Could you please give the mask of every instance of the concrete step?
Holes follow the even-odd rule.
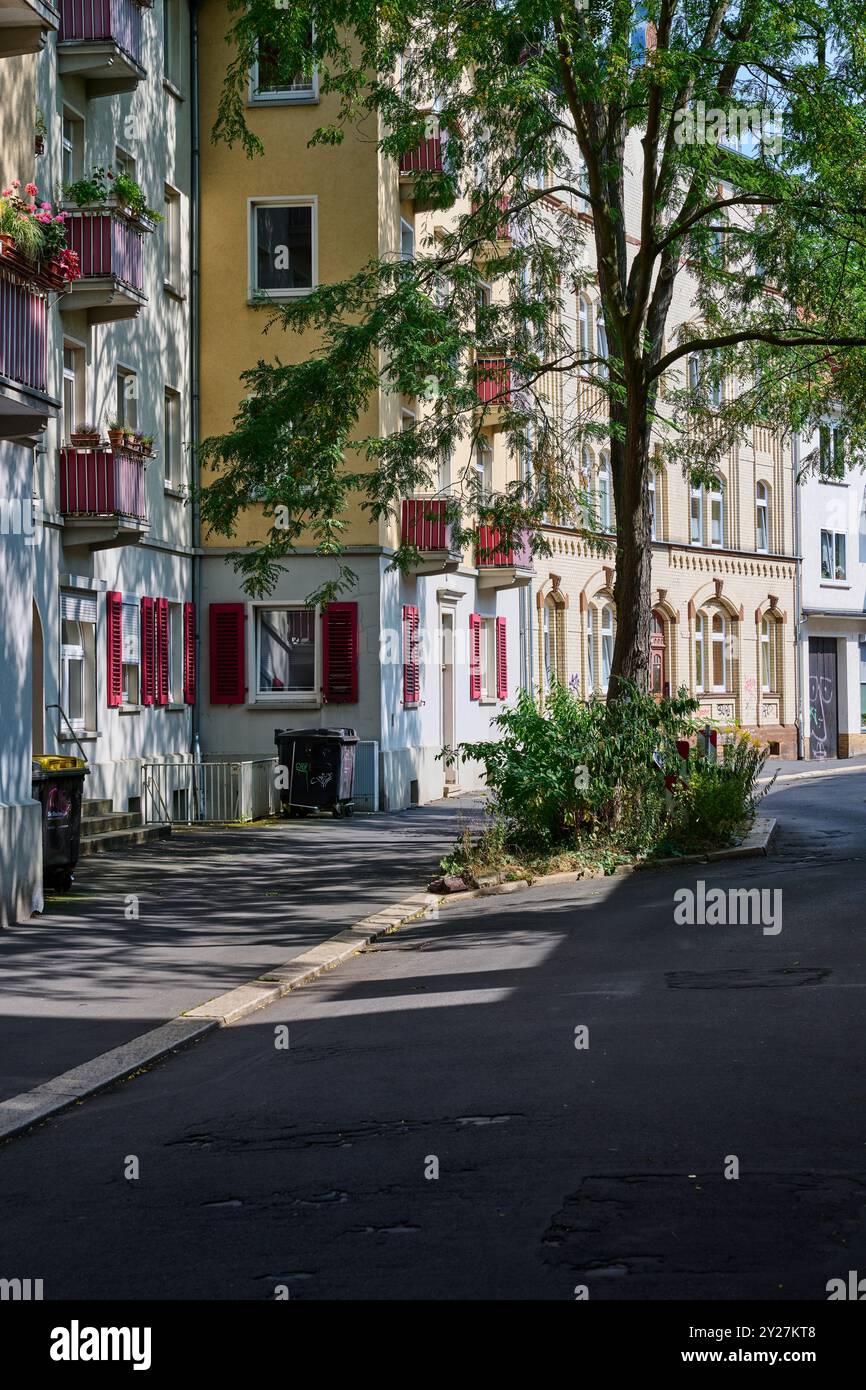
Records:
[[[91,836],[116,830],[139,828],[142,823],[140,813],[122,812],[115,812],[106,814],[82,814],[81,831],[82,835]]]
[[[82,835],[80,846],[80,858],[127,848],[159,839],[169,838],[172,827],[163,825],[149,826],[140,825],[90,836]]]
[[[88,817],[94,815],[110,814],[113,810],[113,802],[109,799],[89,799],[85,798],[82,802],[82,817]]]

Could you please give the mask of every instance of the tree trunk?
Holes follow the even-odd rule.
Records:
[[[645,391],[630,391],[616,423],[621,427],[620,439],[612,439],[611,454],[616,510],[617,551],[614,590],[616,629],[608,702],[616,701],[621,694],[620,677],[632,681],[642,692],[648,689],[650,635],[652,608],[651,579],[651,520],[649,486],[649,439],[648,404]]]

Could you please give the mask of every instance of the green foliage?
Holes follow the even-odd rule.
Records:
[[[90,175],[74,181],[64,188],[64,196],[80,207],[107,202],[112,196],[120,206],[128,210],[134,218],[157,222],[162,221],[162,214],[147,205],[145,196],[136,180],[123,169],[115,173],[101,166],[96,166]]]
[[[742,729],[735,729],[731,741],[722,745],[722,759],[714,764],[703,757],[694,758],[688,779],[677,786],[671,820],[671,843],[684,852],[729,844],[734,841],[753,818],[759,798],[755,785],[767,759],[766,746]]]

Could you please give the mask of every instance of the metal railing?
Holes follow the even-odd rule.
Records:
[[[272,815],[278,807],[275,772],[277,758],[272,757],[252,760],[172,763],[143,763],[141,767],[142,813],[145,824],[189,824],[246,822]]]
[[[146,462],[141,455],[125,449],[84,449],[64,446],[59,453],[59,507],[64,516],[124,515],[143,521],[148,520],[145,478]]]
[[[21,276],[0,264],[0,374],[30,388],[43,392],[47,391],[47,312],[45,295],[41,290],[23,280]]]
[[[90,42],[104,40],[112,40],[140,65],[142,56],[141,19],[141,6],[137,0],[62,0],[59,42]]]

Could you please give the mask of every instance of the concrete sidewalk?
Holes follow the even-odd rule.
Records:
[[[81,862],[71,894],[48,900],[43,916],[0,932],[0,1101],[17,1094],[113,1048],[301,953],[361,918],[422,888],[465,824],[480,820],[482,799],[468,795],[395,814],[340,820],[300,820],[259,827],[186,832],[121,853]]]

